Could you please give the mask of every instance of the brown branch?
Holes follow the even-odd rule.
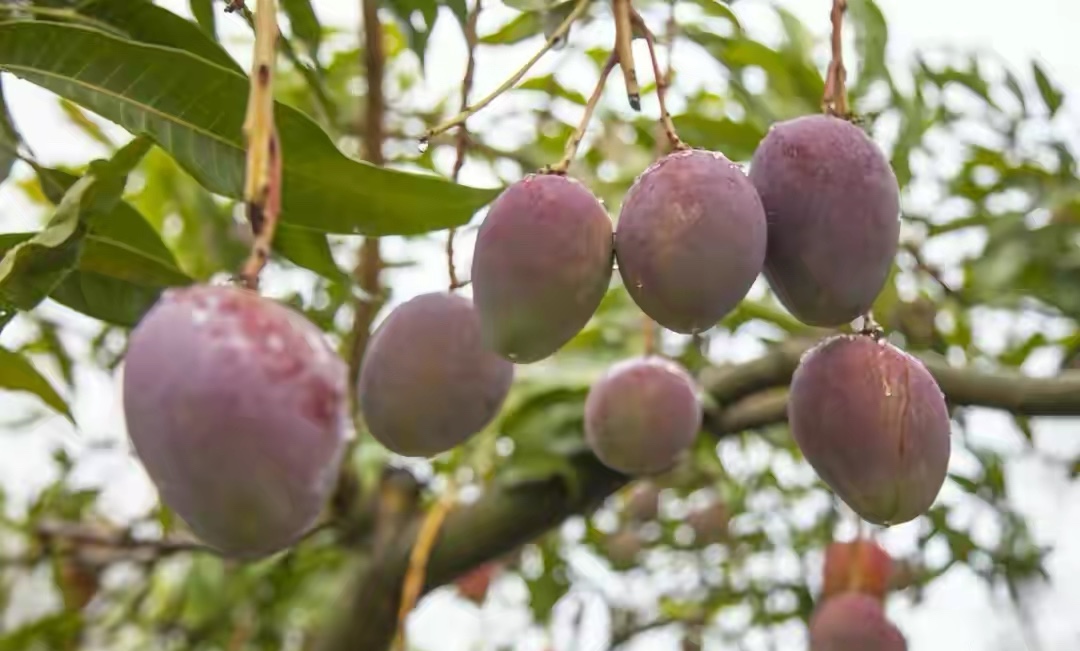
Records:
[[[150,562],[174,554],[188,552],[198,552],[217,555],[216,551],[195,541],[176,538],[151,539],[135,537],[130,530],[89,524],[54,520],[44,520],[36,525],[35,532],[44,547],[67,553],[76,553],[85,549],[93,549],[95,564],[101,566],[120,561]]]
[[[843,60],[842,47],[842,35],[843,17],[847,7],[847,0],[833,0],[830,16],[831,26],[831,59],[828,67],[822,103],[822,108],[825,113],[846,119],[850,117],[846,87],[846,72]]]
[[[548,37],[541,49],[498,87],[486,96],[475,103],[467,107],[456,115],[427,130],[421,138],[421,143],[426,143],[432,138],[461,124],[470,117],[480,111],[505,92],[509,90],[549,51],[565,37],[573,23],[588,9],[591,0],[578,0],[573,10]]]
[[[617,56],[613,52],[601,69],[599,78],[590,97],[587,102],[584,112],[578,126],[566,143],[563,157],[556,163],[544,169],[544,173],[565,174],[575,157],[603,92],[606,81],[613,70],[618,60]]]
[[[540,536],[574,514],[587,514],[631,479],[604,466],[587,451],[570,458],[572,479],[560,476],[511,486],[492,487],[478,500],[449,513],[428,562],[425,592],[449,582],[476,565],[504,555]],[[704,425],[714,435],[723,436],[783,422],[786,417],[786,387],[802,354],[817,341],[802,338],[777,345],[768,354],[747,363],[708,369],[699,380],[719,408],[709,410]],[[1054,378],[1032,378],[1013,371],[983,371],[951,367],[940,355],[919,355],[953,404],[998,408],[1029,415],[1080,415],[1080,371],[1067,371]],[[395,616],[410,552],[424,517],[414,515],[392,545],[386,545],[378,563],[370,563],[371,572],[353,588],[339,622],[331,627],[320,651],[384,651],[395,633]]]
[[[482,0],[475,0],[474,6],[467,19],[463,30],[467,49],[467,61],[462,83],[460,112],[465,112],[468,107],[475,71],[475,57],[478,40],[477,28],[478,20],[482,7]],[[455,160],[451,176],[452,180],[456,182],[465,163],[470,140],[467,128],[467,120],[463,120],[457,132],[455,140]],[[448,233],[446,245],[446,253],[449,281],[449,291],[453,292],[466,284],[459,281],[456,273],[454,248],[456,232],[456,228],[451,228]]]
[[[378,14],[379,3],[375,0],[362,0],[364,46],[364,64],[367,80],[366,106],[364,115],[363,146],[363,157],[374,165],[382,166],[385,162],[383,151],[385,102],[383,89],[385,73],[385,50],[382,24]],[[380,242],[378,238],[368,237],[361,244],[358,261],[354,273],[357,283],[363,294],[356,301],[348,358],[350,386],[354,386],[358,377],[369,338],[371,325],[383,302],[380,278],[383,265],[381,257]]]

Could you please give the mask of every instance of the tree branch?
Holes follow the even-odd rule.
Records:
[[[472,567],[505,554],[547,532],[571,515],[588,513],[631,479],[602,465],[591,453],[582,453],[572,458],[573,478],[569,483],[560,477],[515,486],[494,486],[480,499],[449,514],[429,560],[425,592],[449,582]],[[717,406],[706,411],[705,429],[719,437],[783,422],[786,418],[787,386],[800,358],[817,340],[806,338],[786,341],[758,359],[742,364],[706,369],[699,380]],[[951,367],[940,355],[918,354],[953,404],[998,408],[1029,415],[1080,415],[1080,371],[1067,371],[1054,378],[1032,378],[1013,371],[985,371]],[[362,582],[352,586],[341,620],[331,627],[320,651],[384,651],[395,633],[395,609],[399,601],[409,553],[424,517],[414,516],[382,560]]]

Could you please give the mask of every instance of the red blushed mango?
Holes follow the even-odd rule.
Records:
[[[492,582],[502,570],[501,562],[487,562],[476,567],[455,580],[454,584],[459,594],[464,598],[478,605],[483,604],[486,598],[489,589]]]
[[[899,629],[887,619],[881,603],[871,596],[859,593],[849,592],[828,599],[816,610],[809,623],[810,651],[907,651],[907,643]]]
[[[757,192],[741,169],[721,154],[700,150],[683,150],[665,156],[640,175],[624,198],[615,235],[616,260],[626,289],[639,308],[660,325],[675,332],[689,334],[708,330],[738,305],[763,269],[767,241],[765,214]]]
[[[598,307],[608,287],[613,270],[612,222],[597,198],[582,183],[561,175],[536,173],[512,184],[494,201],[478,233],[472,266],[473,297],[480,316],[484,341],[493,351],[516,363],[533,363],[552,355],[583,329]]]
[[[788,411],[791,432],[802,453],[823,481],[849,506],[864,519],[875,524],[893,525],[909,521],[929,510],[944,482],[951,449],[950,421],[943,395],[936,381],[921,362],[887,342],[860,335],[839,335],[827,339],[805,354],[792,378]]]
[[[137,455],[167,506],[173,509],[202,541],[226,555],[249,560],[271,554],[293,544],[314,524],[335,485],[347,432],[346,368],[317,327],[295,311],[249,291],[233,287],[195,286],[167,291],[132,332],[123,370],[123,402],[127,429]]]
[[[867,312],[885,284],[898,248],[900,207],[897,179],[881,149],[858,127],[840,118],[814,114],[774,124],[752,157],[749,176],[764,205],[768,227],[768,247],[763,272],[781,302],[796,318],[811,326],[831,327],[846,324]]]
[[[497,414],[510,390],[514,374],[513,364],[487,349],[482,341],[479,318],[471,300],[457,295],[439,292],[420,295],[396,307],[373,334],[366,352],[358,384],[359,403],[366,424],[373,437],[392,451],[405,456],[430,457],[451,450],[485,427]]]
[[[889,584],[892,573],[892,558],[878,543],[868,539],[858,539],[850,542],[832,542],[826,549],[823,574],[824,581],[822,597],[826,599],[838,594],[849,591],[857,591],[880,599],[884,598],[889,589]]]
[[[684,369],[673,362],[659,357],[645,357],[625,360],[614,365],[590,388],[585,405],[585,435],[587,443],[602,463],[615,470],[630,475],[644,475],[657,474],[673,467],[682,453],[691,446],[701,426],[703,416],[702,407],[691,378]]]

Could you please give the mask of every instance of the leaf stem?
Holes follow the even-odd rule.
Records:
[[[281,197],[282,157],[279,139],[274,121],[273,81],[278,31],[275,0],[258,0],[255,48],[246,118],[243,127],[247,148],[247,159],[244,198],[254,237],[250,254],[240,274],[241,282],[250,289],[257,290],[260,272],[268,261],[280,210]]]
[[[420,139],[422,144],[427,143],[431,138],[465,122],[468,118],[480,111],[502,94],[510,89],[550,50],[567,34],[571,26],[587,9],[591,0],[578,0],[577,4],[572,11],[556,29],[551,33],[543,47],[528,61],[497,88],[489,94],[474,104],[465,108],[455,116],[427,130]]]
[[[843,16],[847,8],[847,0],[833,0],[830,14],[831,28],[831,58],[828,68],[822,102],[822,109],[826,114],[845,119],[850,118],[846,87],[846,72],[843,60],[842,47],[842,36]]]
[[[472,89],[475,69],[475,57],[478,39],[477,26],[480,13],[482,9],[482,0],[475,0],[474,6],[467,19],[463,29],[467,50],[467,62],[461,88],[461,112],[468,108],[469,97]],[[470,142],[466,121],[463,120],[456,135],[455,146],[455,160],[450,178],[456,182],[465,163]],[[449,228],[446,244],[446,253],[449,282],[448,290],[452,292],[466,284],[457,277],[454,251],[456,228]]]
[[[673,73],[670,62],[667,70],[663,72],[656,55],[655,37],[640,15],[635,10],[632,15],[634,26],[638,28],[645,38],[649,52],[656,84],[657,97],[660,110],[660,121],[669,142],[674,150],[684,150],[689,148],[678,135],[674,124],[667,107],[666,92]],[[674,32],[669,23],[669,31]]]
[[[599,78],[587,103],[582,117],[577,128],[566,143],[563,157],[556,163],[544,169],[543,173],[565,174],[575,157],[586,132],[596,107],[601,97],[606,81],[620,58],[613,52],[605,63],[600,72]]]
[[[640,88],[637,79],[632,50],[633,29],[631,20],[631,16],[634,11],[630,0],[612,0],[612,7],[615,25],[615,50],[620,67],[623,73],[628,100],[632,110],[641,111]]]

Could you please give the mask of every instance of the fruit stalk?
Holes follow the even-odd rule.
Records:
[[[615,24],[615,52],[624,77],[629,104],[634,111],[641,111],[640,94],[640,88],[637,80],[632,51],[633,28],[631,21],[631,16],[634,11],[630,0],[612,0],[612,7]]]
[[[597,82],[592,94],[587,102],[584,112],[577,128],[566,143],[563,157],[556,163],[543,170],[547,173],[565,174],[576,155],[603,91],[605,83],[618,60],[617,55],[613,53],[608,59],[602,68]]]
[[[846,118],[850,115],[845,84],[846,80],[846,70],[843,62],[842,47],[842,36],[843,16],[847,8],[847,0],[833,0],[830,14],[831,26],[831,59],[828,68],[826,81],[822,104],[822,108],[825,113],[837,117]]]
[[[243,266],[240,276],[242,282],[248,289],[257,290],[259,275],[269,258],[280,208],[282,164],[279,138],[274,124],[273,83],[278,33],[275,0],[259,0],[257,7],[255,48],[247,110],[243,130],[247,145],[247,154],[244,198],[254,237],[250,254]]]
[[[505,92],[509,90],[521,80],[535,64],[565,36],[574,22],[587,10],[590,0],[578,0],[577,4],[568,16],[549,36],[544,46],[519,69],[508,78],[497,88],[474,104],[467,107],[451,118],[427,130],[420,139],[421,144],[426,144],[430,139],[455,127],[462,124],[470,117],[480,111]]]
[[[482,6],[482,0],[476,0],[463,29],[467,51],[467,61],[461,89],[461,100],[460,111],[467,109],[473,82],[475,67],[475,52],[478,38],[477,33],[477,25]],[[452,180],[456,182],[466,160],[469,141],[469,136],[466,121],[463,121],[457,133],[455,143],[455,161],[451,175]],[[450,228],[447,235],[446,250],[447,266],[449,281],[449,291],[452,292],[468,283],[459,281],[456,273],[454,248],[456,232],[456,228]]]
[[[662,72],[656,53],[655,37],[640,15],[635,10],[632,14],[633,26],[639,30],[644,36],[648,49],[656,83],[657,98],[660,110],[660,122],[673,149],[678,150],[689,148],[679,137],[667,107],[666,98],[666,92],[671,80],[673,72],[670,59],[670,50],[668,68]],[[669,50],[674,42],[675,21],[673,14],[668,23],[668,31],[670,39]]]

